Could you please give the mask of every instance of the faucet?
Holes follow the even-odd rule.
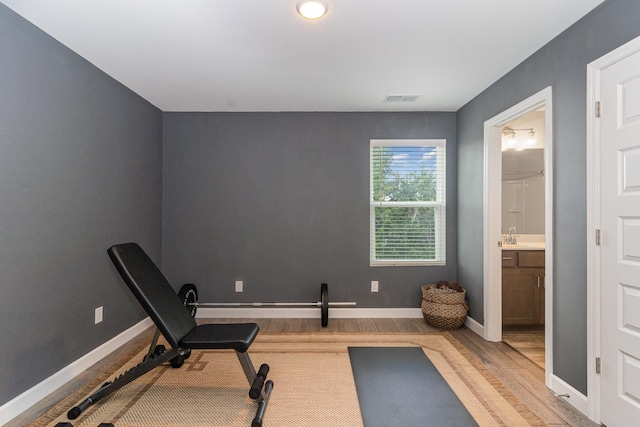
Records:
[[[508,236],[505,239],[505,243],[508,244],[513,244],[513,245],[517,244],[517,240],[515,235],[514,235],[516,232],[516,227],[510,227]]]

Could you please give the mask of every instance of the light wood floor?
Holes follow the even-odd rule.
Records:
[[[502,337],[503,341],[544,369],[545,367],[545,338],[544,331],[530,331],[524,330],[522,331],[503,331]]]
[[[451,333],[519,398],[548,425],[559,426],[597,426],[561,398],[555,396],[544,384],[544,369],[504,342],[496,343],[487,342],[469,329],[462,328]],[[199,319],[201,323],[215,322],[222,323],[232,323],[248,321],[258,323],[262,333],[347,332],[434,332],[437,330],[427,325],[423,319],[330,319],[328,327],[322,328],[318,319],[219,319],[203,320]],[[151,328],[92,367],[63,387],[9,423],[5,427],[19,427],[27,425],[92,378],[109,367],[130,350],[150,340],[153,332]]]

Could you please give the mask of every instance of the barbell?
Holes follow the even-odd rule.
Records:
[[[198,302],[198,293],[195,285],[189,283],[183,285],[178,292],[179,297],[185,306],[190,310],[190,313],[194,318],[199,307],[289,307],[319,307],[321,310],[321,321],[322,327],[326,327],[328,323],[329,311],[329,307],[351,307],[356,306],[356,302],[329,302],[328,291],[328,286],[325,282],[321,284],[320,297],[320,301],[314,302],[238,302],[216,303]]]

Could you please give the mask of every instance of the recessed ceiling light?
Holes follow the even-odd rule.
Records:
[[[320,18],[326,14],[328,10],[328,5],[325,1],[321,0],[299,0],[296,7],[299,14],[307,19],[314,20]]]

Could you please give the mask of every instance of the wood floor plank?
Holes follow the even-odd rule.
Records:
[[[521,353],[544,369],[545,367],[545,338],[544,331],[522,331],[503,331],[503,341]]]
[[[400,332],[400,330],[397,325],[394,321],[394,319],[374,319],[376,320],[376,324],[378,327],[378,331],[381,332]]]

